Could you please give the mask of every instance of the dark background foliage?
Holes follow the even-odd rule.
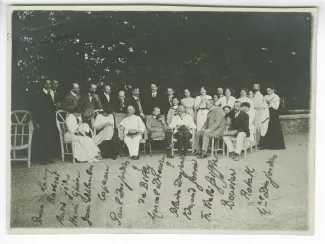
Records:
[[[39,90],[43,79],[59,80],[63,93],[68,90],[72,82],[78,82],[84,91],[89,82],[112,84],[114,89],[130,86],[137,86],[147,91],[150,83],[154,82],[160,85],[161,89],[172,86],[181,92],[184,87],[188,87],[196,94],[201,84],[208,85],[210,95],[214,92],[217,86],[230,87],[236,89],[236,97],[240,96],[238,88],[249,87],[254,83],[261,83],[263,93],[265,94],[265,84],[274,83],[278,94],[287,101],[289,109],[308,109],[310,96],[310,74],[311,28],[312,16],[308,13],[206,12],[82,12],[72,11],[15,11],[12,16],[12,109],[26,108],[35,91]]]

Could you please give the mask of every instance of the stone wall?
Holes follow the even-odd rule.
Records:
[[[280,120],[282,128],[284,134],[304,133],[308,133],[309,132],[310,122],[311,117],[310,114],[295,114],[291,115],[282,115],[280,116]]]

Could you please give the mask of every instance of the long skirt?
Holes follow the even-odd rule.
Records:
[[[73,135],[73,141],[72,141],[74,148],[74,156],[77,160],[81,162],[88,161],[93,159],[97,156],[100,151],[98,147],[95,144],[95,143],[90,137],[86,136],[79,136],[75,135],[74,137]]]
[[[259,146],[265,149],[280,150],[285,149],[285,144],[281,126],[278,111],[272,108],[269,108],[270,116],[269,124],[268,125],[268,129],[265,135],[266,136],[261,137]]]

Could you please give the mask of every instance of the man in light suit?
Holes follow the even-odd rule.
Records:
[[[102,105],[100,100],[97,94],[96,93],[97,89],[97,85],[95,84],[91,84],[89,88],[89,92],[82,97],[80,103],[81,108],[82,108],[84,112],[86,109],[90,109],[94,110],[98,109],[102,109]]]
[[[61,107],[62,109],[71,113],[73,113],[74,109],[79,105],[81,97],[79,93],[80,93],[80,89],[78,83],[72,83],[72,87],[70,91],[65,97],[62,103],[61,102]]]
[[[210,140],[210,139],[214,138],[218,138],[221,137],[226,127],[226,121],[224,117],[223,112],[221,108],[215,105],[214,99],[210,99],[207,104],[207,107],[209,110],[205,124],[203,126],[202,131],[197,132],[196,135],[194,145],[194,150],[193,154],[194,156],[198,156],[199,159],[206,158],[207,158],[207,152]],[[202,140],[202,145],[201,147],[200,140]]]

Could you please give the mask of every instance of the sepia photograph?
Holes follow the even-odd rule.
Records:
[[[75,230],[81,233],[195,233],[297,234],[308,235],[313,234],[314,208],[315,88],[315,64],[317,8],[239,8],[186,6],[130,5],[108,6],[11,6],[7,11],[8,76],[7,87],[10,100],[8,107],[9,120],[8,137],[8,182],[7,228],[10,233],[68,233]]]

